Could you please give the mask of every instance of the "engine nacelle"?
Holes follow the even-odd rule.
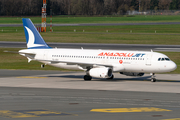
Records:
[[[112,75],[112,69],[111,68],[103,67],[101,68],[93,68],[89,70],[89,75],[93,77],[102,78],[110,78]]]
[[[141,73],[129,72],[121,72],[119,73],[127,76],[143,76],[144,74],[145,73]]]

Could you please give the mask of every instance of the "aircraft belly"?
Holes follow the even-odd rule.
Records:
[[[56,63],[54,64],[48,64],[55,67],[57,67],[67,69],[77,70],[81,70],[80,69],[78,65],[69,65],[66,63]]]
[[[125,69],[125,71],[132,71],[130,72],[137,71],[142,72],[144,70],[142,69],[144,65],[140,65],[137,63],[135,64],[123,64]]]

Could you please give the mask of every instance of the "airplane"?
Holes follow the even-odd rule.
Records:
[[[46,65],[49,65],[61,68],[79,70],[85,71],[84,80],[89,81],[93,78],[91,77],[100,78],[113,79],[114,77],[113,73],[118,72],[121,74],[129,76],[142,76],[146,73],[150,73],[152,82],[156,82],[155,73],[169,72],[174,70],[177,68],[176,64],[172,61],[165,55],[161,53],[150,51],[138,51],[116,50],[105,50],[97,49],[99,50],[89,49],[72,49],[52,48],[48,46],[42,37],[39,33],[34,25],[31,20],[27,18],[22,18],[27,45],[27,49],[19,50],[19,54],[28,58],[28,62],[33,60],[41,62]]]

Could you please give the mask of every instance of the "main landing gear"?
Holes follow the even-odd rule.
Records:
[[[45,64],[41,64],[41,68],[44,68],[45,66]]]
[[[113,79],[114,77],[113,73],[112,76],[109,78],[106,79]]]
[[[151,75],[151,82],[156,82],[155,73],[150,73]]]
[[[84,78],[85,81],[91,81],[92,77],[88,75],[85,75]]]

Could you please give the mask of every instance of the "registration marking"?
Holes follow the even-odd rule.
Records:
[[[89,111],[94,112],[102,112],[113,113],[117,113],[132,112],[153,112],[168,111],[172,111],[170,110],[165,109],[150,107],[144,107],[140,108],[113,108],[99,109],[93,109]]]
[[[72,115],[77,116],[76,114],[72,114],[63,112],[59,112],[46,110],[41,109],[43,110],[2,110],[0,111],[0,115],[1,117],[12,118],[20,118],[35,117],[40,117],[47,116],[45,117],[50,116],[63,116]]]

